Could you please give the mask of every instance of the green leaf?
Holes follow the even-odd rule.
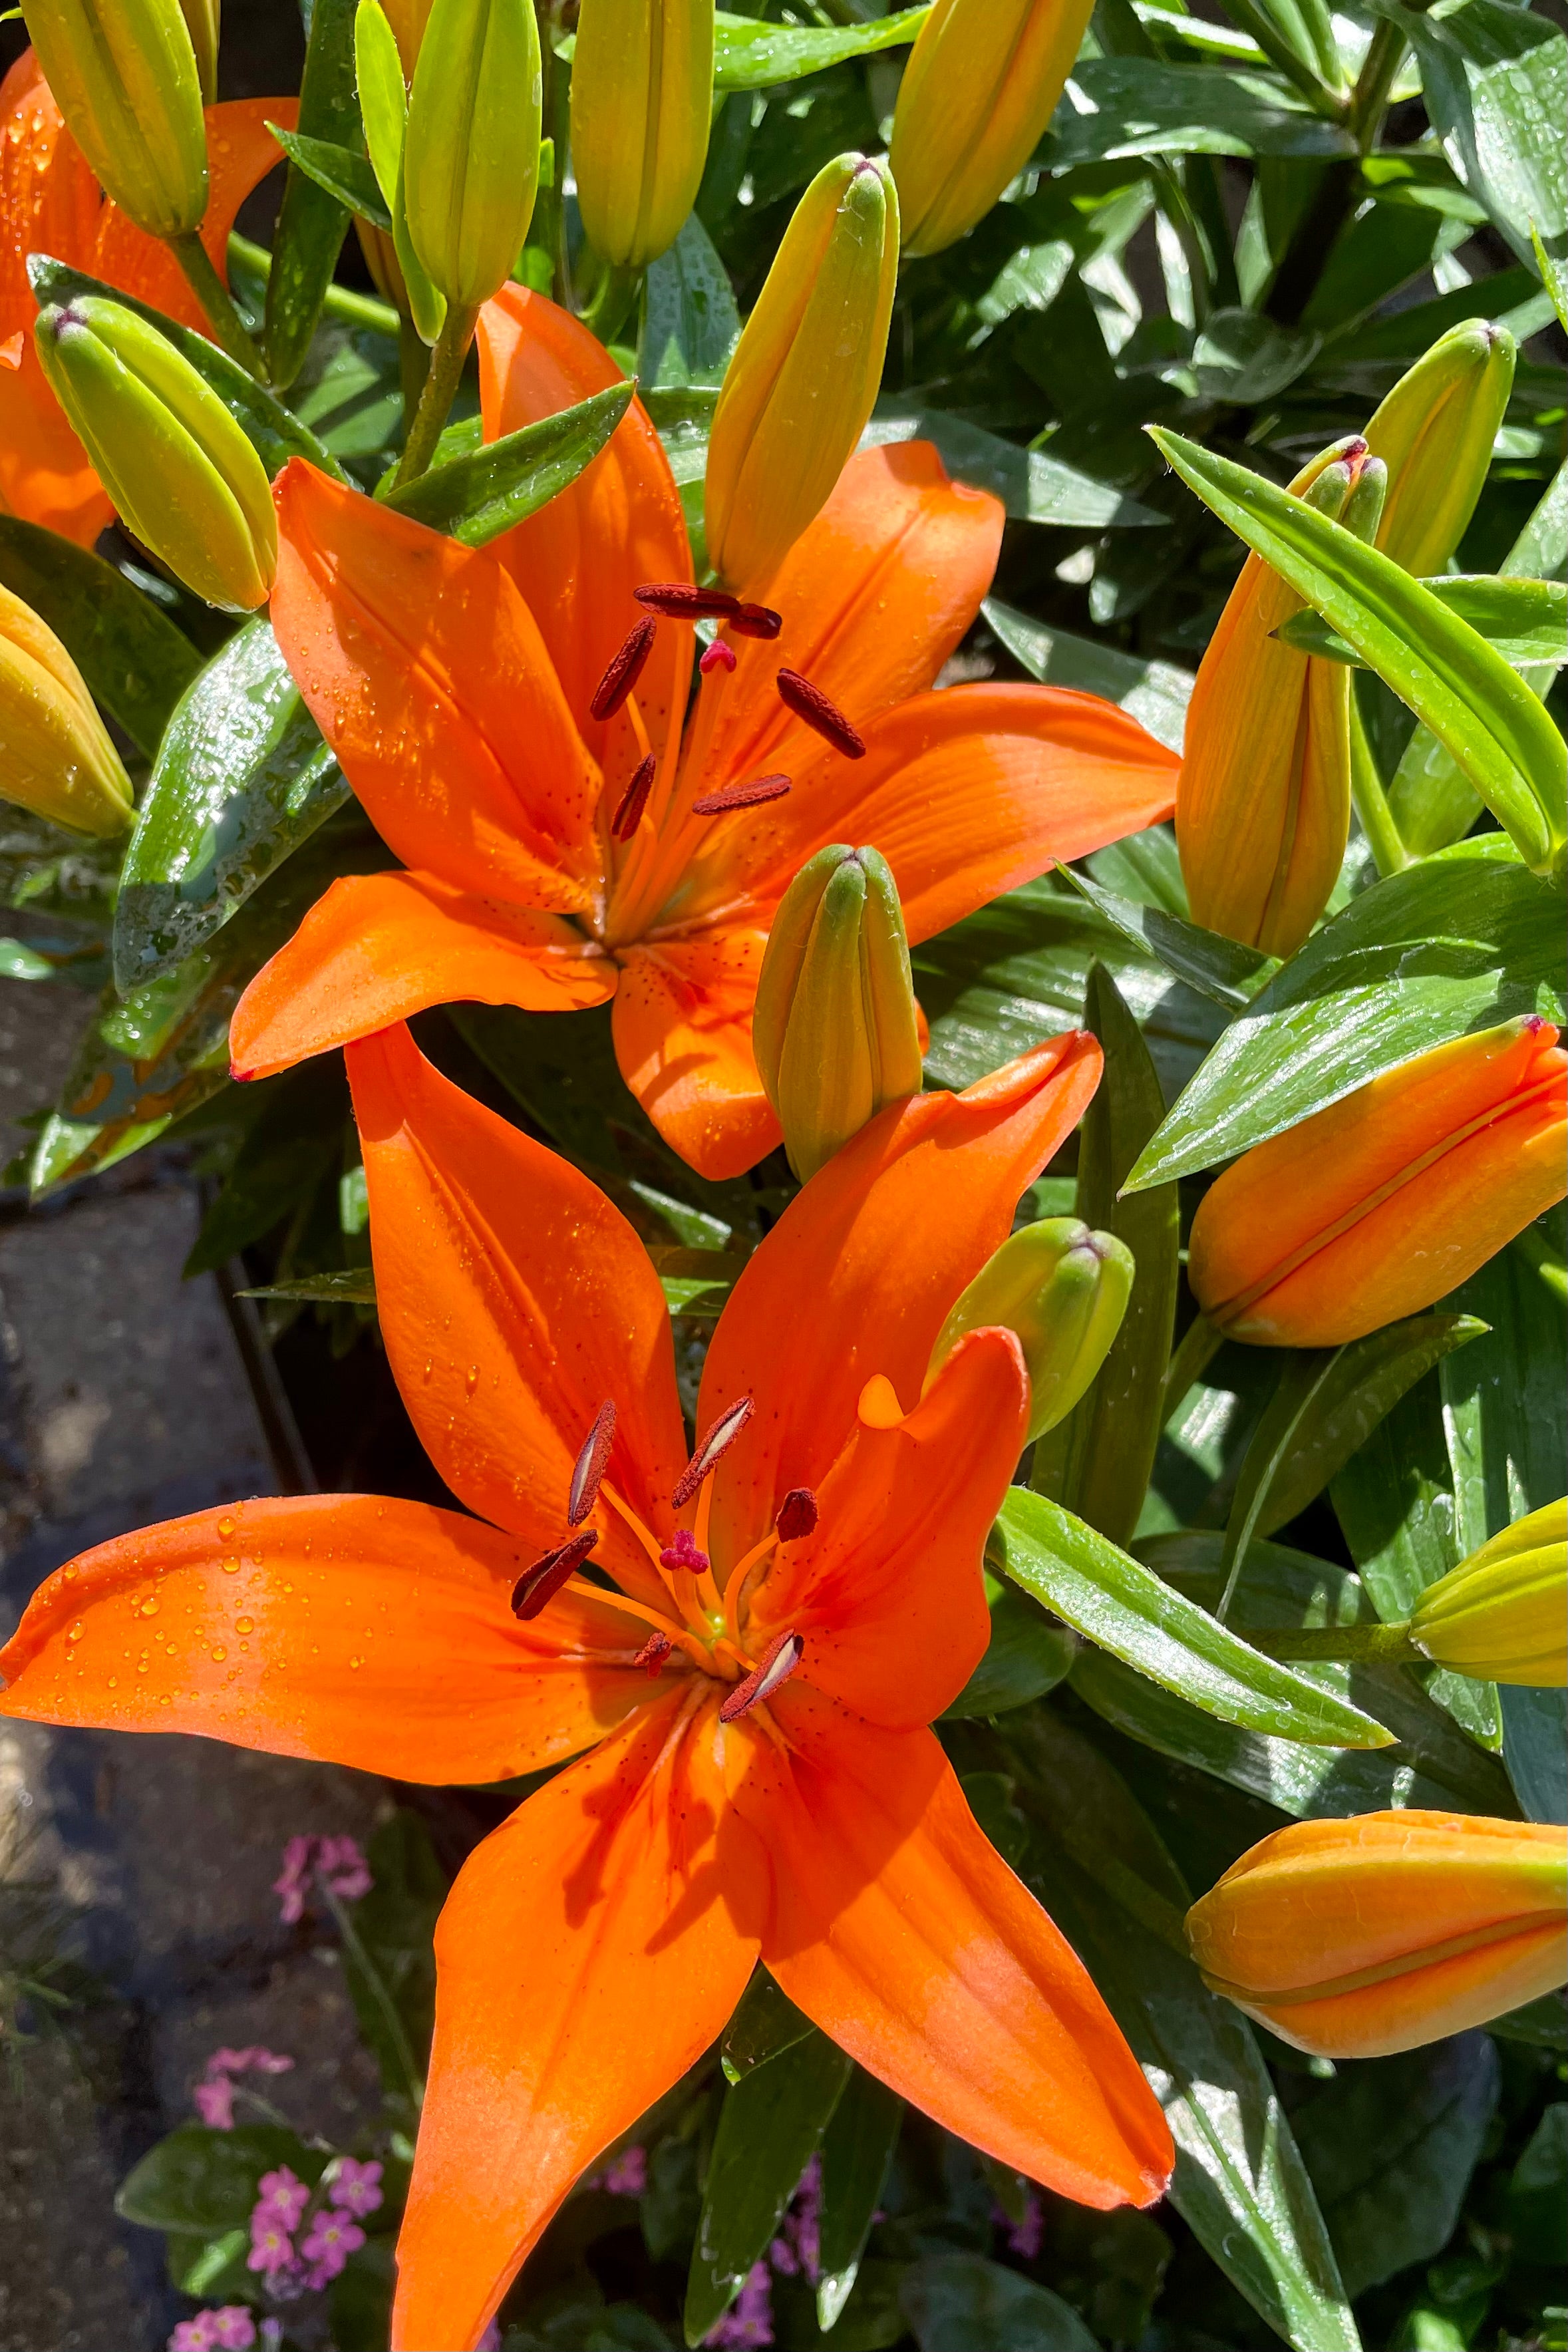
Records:
[[[1454,575],[1421,581],[1419,584],[1489,641],[1500,658],[1518,670],[1540,664],[1561,665],[1564,658],[1568,620],[1568,587],[1557,583],[1490,575]],[[1286,621],[1275,635],[1299,651],[1352,666],[1364,666],[1361,656],[1309,607]]]
[[[1076,1654],[1076,1640],[1065,1628],[1052,1624],[1038,1607],[1010,1582],[1000,1581],[988,1572],[984,1580],[991,1622],[988,1649],[964,1688],[943,1712],[942,1720],[989,1719],[1030,1702],[1065,1679]]]
[[[1486,640],[1396,564],[1312,507],[1249,470],[1153,425],[1150,436],[1189,487],[1343,635],[1446,747],[1533,869],[1545,870],[1561,865],[1568,824],[1568,749],[1527,687]]]
[[[674,245],[647,269],[638,373],[640,382],[653,389],[717,386],[741,331],[741,319],[727,270],[695,211],[682,226]]]
[[[370,1267],[354,1267],[315,1274],[295,1276],[280,1283],[245,1289],[237,1295],[259,1300],[292,1300],[325,1304],[375,1306],[377,1298],[373,1273]]]
[[[1124,1321],[1092,1384],[1064,1421],[1037,1442],[1030,1483],[1115,1543],[1125,1544],[1136,1528],[1165,1416],[1164,1387],[1173,1333],[1180,1243],[1178,1192],[1174,1184],[1123,1200],[1119,1190],[1138,1152],[1163,1118],[1165,1104],[1157,1073],[1136,1023],[1103,965],[1090,969],[1083,1024],[1100,1041],[1105,1055],[1103,1076],[1081,1128],[1075,1214],[1093,1230],[1113,1232],[1134,1254],[1134,1277]]]
[[[303,1208],[340,1157],[348,1107],[335,1056],[323,1056],[305,1064],[278,1081],[275,1090],[267,1090],[258,1116],[246,1136],[220,1191],[204,1215],[200,1233],[183,1270],[186,1279],[223,1265],[236,1253],[267,1234],[286,1217]]]
[[[1131,944],[1149,953],[1177,979],[1231,1012],[1243,1010],[1281,967],[1280,960],[1194,924],[1158,907],[1132,903],[1104,888],[1078,869],[1063,866],[1058,869],[1065,881],[1096,908]]]
[[[175,705],[200,667],[200,656],[184,634],[114,566],[55,532],[12,516],[0,514],[0,583],[28,604],[64,643],[96,700],[148,758],[153,757]]]
[[[822,2139],[817,2315],[823,2331],[833,2328],[852,2288],[888,2176],[904,2115],[904,2100],[862,2068],[853,2067]]]
[[[368,158],[349,148],[325,140],[295,133],[270,125],[273,134],[305,179],[332,200],[332,211],[341,220],[347,211],[357,215],[390,236],[393,222]],[[268,286],[276,281],[276,271]]]
[[[1169,750],[1181,751],[1186,710],[1195,675],[1170,663],[1140,658],[1042,624],[993,596],[984,601],[981,611],[998,638],[1031,677],[1040,682],[1092,692],[1124,708]]]
[[[1096,2341],[1072,2306],[1048,2289],[1001,2264],[973,2253],[930,2255],[906,2271],[900,2290],[900,2302],[921,2352],[975,2352],[982,2345],[988,2352],[1098,2352]]]
[[[712,1318],[719,1315],[747,1262],[745,1254],[718,1250],[655,1244],[651,1251],[670,1312]]]
[[[1112,1543],[1046,1497],[1014,1486],[1003,1505],[988,1550],[1017,1582],[1083,1637],[1211,1717],[1254,1732],[1324,1747],[1362,1749],[1386,1747],[1394,1736],[1381,1723],[1280,1663],[1265,1657]]]
[[[1568,2261],[1568,2103],[1555,2102],[1547,2106],[1513,2169],[1508,2191],[1508,2217],[1517,2256],[1527,2263],[1560,2270]]]
[[[917,439],[933,444],[951,477],[995,494],[1013,519],[1044,524],[1092,529],[1165,526],[1166,518],[1116,488],[1042,451],[1020,447],[961,417],[938,409],[914,406],[892,394],[879,401],[860,446],[879,447]]]
[[[1360,894],[1312,937],[1228,1028],[1127,1180],[1132,1191],[1228,1160],[1421,1052],[1525,1013],[1561,1020],[1567,987],[1559,895],[1516,863],[1499,835],[1459,845]]]
[[[630,405],[636,386],[629,381],[431,470],[385,497],[385,505],[470,546],[481,546],[537,511],[576,479],[606,445]]]
[[[435,1991],[434,1930],[449,1884],[422,1820],[403,1808],[373,1832],[365,1854],[373,1880],[369,1893],[344,1906],[352,1928],[343,1952],[344,1975],[363,2038],[377,2061],[387,2095],[418,2101],[434,2024]]]
[[[287,2127],[243,2124],[225,2132],[189,2123],[165,2137],[131,2169],[114,2198],[115,2209],[121,2218],[143,2226],[210,2237],[247,2223],[257,2197],[257,2184],[263,2173],[285,2165],[312,2186],[324,2169],[327,2153],[311,2148]]]
[[[810,2020],[795,2007],[765,1968],[757,1967],[726,2031],[721,2046],[721,2062],[726,2079],[732,2084],[804,2041],[814,2030]]]
[[[350,788],[302,699],[265,617],[240,628],[195,680],[170,722],[126,856],[115,916],[114,950],[117,984],[125,994],[169,972],[234,918],[258,885],[349,798]]]
[[[780,26],[720,11],[716,17],[715,89],[721,91],[759,89],[810,75],[838,64],[913,42],[930,9],[923,5],[842,28]]]
[[[291,158],[274,235],[266,298],[266,346],[270,380],[276,388],[293,383],[319,320],[348,225],[340,190],[320,181],[304,154],[344,156],[368,176],[379,205],[379,193],[358,152],[361,136],[354,58],[355,0],[313,0],[295,135],[273,132]]]
[[[696,2347],[723,2315],[768,2247],[810,2158],[816,2153],[848,2080],[853,2062],[814,2027],[801,2042],[746,2075],[726,2093],[708,2164],[697,2234],[693,2249],[684,2315],[686,2345]]]
[[[1200,393],[1207,398],[1234,405],[1255,405],[1272,399],[1308,368],[1322,346],[1318,333],[1281,328],[1252,310],[1231,308],[1214,311],[1205,321],[1193,348],[1193,368]]]
[[[1353,152],[1348,134],[1300,104],[1268,76],[1217,67],[1172,63],[1163,58],[1120,57],[1080,60],[1034,162],[1054,172],[1105,159],[1190,153],[1326,159]]]

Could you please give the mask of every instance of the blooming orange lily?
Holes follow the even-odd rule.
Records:
[[[797,1197],[743,1271],[707,1354],[693,1458],[686,1459],[664,1292],[634,1231],[581,1175],[440,1077],[401,1026],[350,1048],[384,1341],[409,1412],[443,1477],[479,1517],[373,1496],[293,1496],[210,1510],[103,1545],[49,1578],[0,1660],[5,1714],[57,1723],[192,1732],[427,1781],[486,1782],[575,1758],[469,1856],[438,1924],[435,2040],[400,2254],[393,2352],[473,2347],[571,2182],[702,2054],[723,2027],[758,1957],[803,2011],[874,2074],[1004,2164],[1096,2208],[1157,2198],[1173,2159],[1162,2113],[1082,1965],[977,1825],[928,1724],[957,1694],[987,1646],[981,1549],[1025,1438],[1030,1387],[1016,1338],[996,1328],[967,1334],[921,1397],[931,1350],[953,1302],[1007,1233],[1019,1194],[1077,1121],[1099,1077],[1099,1047],[1082,1034],[1054,1039],[959,1097],[929,1093],[882,1112]],[[572,1573],[591,1553],[606,1583]]]
[[[614,999],[614,1041],[622,1074],[672,1145],[709,1179],[739,1173],[780,1139],[750,1048],[750,1013],[771,913],[805,859],[836,838],[875,845],[893,866],[912,942],[925,939],[1025,879],[1170,814],[1177,761],[1126,714],[1092,696],[1023,683],[928,688],[976,615],[997,562],[1004,511],[991,496],[951,482],[926,444],[862,452],[766,589],[779,633],[762,638],[726,621],[687,720],[693,622],[647,612],[639,587],[694,588],[680,496],[656,432],[635,402],[608,446],[573,486],[488,549],[468,550],[296,462],[277,483],[281,551],[272,624],[300,690],[377,827],[410,870],[339,880],[241,1000],[230,1033],[235,1076],[262,1076],[435,1003],[466,998],[552,1011]],[[621,372],[587,330],[541,297],[509,286],[481,317],[481,383],[487,437],[516,430],[619,382]],[[644,664],[614,709],[616,665],[636,629]]]
[[[31,338],[36,308],[25,267],[29,253],[45,253],[137,297],[182,322],[206,332],[206,323],[172,255],[107,202],[65,122],[30,48],[18,58],[0,84],[0,508],[89,546],[113,515],[113,508],[43,375]],[[230,100],[206,109],[211,195],[201,238],[221,274],[235,215],[246,195],[281,158],[266,121],[292,129],[298,110],[296,100]]]

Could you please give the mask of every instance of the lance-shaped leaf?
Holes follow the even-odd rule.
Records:
[[[763,89],[799,79],[881,50],[913,44],[930,9],[921,5],[863,23],[823,27],[780,26],[720,11],[716,19],[715,89],[723,91]]]
[[[856,2065],[835,2108],[822,2141],[817,2312],[821,2329],[831,2330],[852,2288],[886,2179],[904,2116],[904,2100],[862,2069]]]
[[[891,397],[879,401],[861,446],[880,446],[916,439],[931,442],[953,478],[993,492],[1014,519],[1051,525],[1088,528],[1164,527],[1166,519],[1154,509],[1046,452],[1026,449],[946,410],[914,406],[905,400]]]
[[[1126,940],[1154,956],[1175,977],[1230,1011],[1242,1011],[1280,968],[1280,959],[1192,923],[1159,907],[1134,903],[1108,890],[1076,868],[1059,866],[1063,878],[1113,923]]]
[[[348,225],[348,199],[308,170],[285,133],[273,131],[290,159],[274,239],[266,298],[266,344],[270,381],[278,388],[292,384],[304,360],[323,307]],[[350,163],[359,163],[360,116],[355,80],[353,32],[357,0],[315,0],[308,17],[308,39],[300,90],[298,136],[304,148],[350,153]]]
[[[985,1580],[991,1628],[987,1650],[965,1687],[943,1712],[942,1720],[989,1719],[1025,1705],[1062,1681],[1071,1670],[1077,1650],[1076,1637],[1063,1626],[1053,1624],[1018,1586],[987,1573]]]
[[[384,503],[417,521],[472,546],[482,545],[531,515],[571,484],[606,445],[627,410],[636,387],[630,380],[490,444],[482,445],[388,494]]]
[[[1522,670],[1535,665],[1562,663],[1568,632],[1568,587],[1557,582],[1484,574],[1425,579],[1418,583],[1483,637],[1510,667]],[[1309,606],[1285,622],[1276,634],[1284,642],[1307,654],[1353,666],[1365,667],[1362,655]]]
[[[0,516],[0,583],[30,605],[61,640],[79,668],[95,699],[149,759],[154,755],[174,707],[200,667],[200,656],[182,631],[119,571],[91,551],[42,527],[11,516]]]
[[[1535,871],[1554,872],[1562,866],[1568,831],[1568,748],[1526,685],[1483,637],[1392,561],[1312,507],[1244,467],[1157,427],[1150,435],[1187,485],[1344,638],[1443,743]]]
[[[981,611],[1000,641],[1033,678],[1040,682],[1096,693],[1124,709],[1173,751],[1182,750],[1187,705],[1195,681],[1193,673],[1163,661],[1146,660],[1045,625],[992,596],[984,602]]]
[[[1259,1733],[1324,1747],[1376,1749],[1394,1738],[1381,1723],[1281,1663],[1265,1657],[1115,1545],[1044,1496],[1010,1488],[994,1529],[988,1555],[1023,1588],[1085,1638],[1211,1717]]]
[[[803,2041],[815,2030],[810,2021],[790,2000],[766,1969],[757,1967],[726,2031],[721,2046],[721,2063],[726,2080],[732,2084]]]
[[[390,236],[392,230],[392,218],[368,158],[337,142],[270,126],[275,137],[304,180],[333,200],[333,207],[340,216],[350,210]]]

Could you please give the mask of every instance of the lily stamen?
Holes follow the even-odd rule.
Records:
[[[569,1524],[575,1528],[592,1513],[612,1447],[617,1414],[614,1400],[607,1400],[601,1407],[575,1464],[570,1483],[567,1515]]]
[[[792,1543],[802,1539],[815,1531],[819,1519],[819,1509],[813,1491],[808,1487],[802,1486],[790,1489],[784,1497],[776,1517],[775,1529],[779,1543]]]
[[[791,779],[783,773],[769,773],[747,781],[727,785],[693,802],[693,814],[699,815],[714,815],[781,798],[791,790]]]
[[[518,1578],[510,1596],[514,1614],[525,1622],[538,1616],[598,1544],[598,1529],[589,1529],[570,1537],[565,1543],[548,1553]]]
[[[718,1711],[720,1723],[727,1724],[736,1721],[768,1697],[789,1677],[800,1662],[805,1644],[802,1637],[790,1630],[778,1635],[769,1645],[761,1661],[723,1701]]]
[[[670,1654],[673,1645],[669,1635],[659,1629],[655,1629],[632,1661],[633,1664],[642,1667],[650,1678],[657,1676]]]
[[[616,811],[611,827],[612,838],[623,842],[631,839],[640,824],[651,791],[657,767],[656,754],[650,752],[642,761],[636,769]]]
[[[610,662],[591,700],[590,712],[594,720],[604,720],[618,711],[632,690],[651,652],[657,626],[651,614],[637,621]]]
[[[643,583],[632,591],[634,599],[651,613],[678,620],[706,618],[730,620],[742,609],[737,597],[726,592],[681,583]]]
[[[747,1392],[724,1411],[708,1428],[674,1487],[671,1499],[674,1509],[682,1508],[696,1493],[715,1465],[752,1416],[755,1400]]]
[[[865,756],[866,744],[856,728],[819,686],[797,671],[784,667],[777,673],[777,686],[780,699],[792,713],[847,757],[856,759]]]
[[[730,617],[729,625],[737,634],[768,641],[776,640],[783,628],[782,615],[775,610],[759,604],[739,601]]]

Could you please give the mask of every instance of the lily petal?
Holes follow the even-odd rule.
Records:
[[[782,1496],[793,1486],[821,1486],[854,1422],[858,1395],[873,1374],[884,1374],[906,1407],[919,1397],[932,1349],[950,1307],[1009,1231],[1018,1199],[1074,1128],[1096,1088],[1103,1061],[1096,1041],[1073,1031],[1037,1048],[960,1095],[928,1093],[882,1111],[798,1194],[748,1263],[720,1318],[705,1366],[697,1419],[704,1428],[745,1393],[754,1396],[757,1411],[716,1470],[713,1529],[721,1558],[737,1559],[770,1527]]]
[[[376,1033],[432,1005],[467,1001],[540,1012],[571,1011],[604,1002],[616,989],[616,968],[571,925],[558,917],[476,898],[423,873],[389,872],[339,878],[312,908],[291,940],[252,980],[231,1019],[231,1074],[241,1079],[265,1077],[310,1056]]]
[[[436,1927],[437,2022],[400,2254],[392,2352],[471,2351],[525,2258],[580,2173],[692,2065],[726,2023],[753,1967],[768,1883],[767,1858],[728,1810],[710,1759],[714,1711],[683,1729],[678,1696],[650,1706],[588,1757],[535,1794],[465,1864]]]
[[[200,231],[202,242],[221,278],[227,283],[227,244],[240,206],[268,173],[284,162],[283,152],[267,127],[269,121],[290,132],[297,127],[299,102],[293,97],[225,100],[205,109],[210,196]],[[120,288],[186,325],[210,336],[212,330],[183,274],[165,245],[136,226],[110,202],[104,202],[93,257],[83,266],[110,284]]]
[[[733,1801],[767,1846],[773,1863],[776,1897],[761,1956],[790,1999],[862,2065],[945,2126],[1001,2162],[1084,2206],[1148,2205],[1164,2192],[1175,2157],[1164,2117],[1128,2046],[1067,1942],[982,1833],[933,1734],[874,1729],[795,1679],[768,1703],[787,1747],[756,1751]]]
[[[985,1652],[990,1630],[981,1572],[985,1542],[1026,1440],[1030,1391],[1019,1345],[1012,1332],[986,1328],[962,1340],[914,1413],[889,1430],[858,1427],[817,1495],[820,1517],[813,1536],[782,1549],[750,1605],[748,1633],[758,1654],[769,1635],[787,1627],[804,1637],[800,1678],[873,1723],[901,1729],[925,1726],[957,1696]]]
[[[709,1181],[730,1178],[753,1166],[782,1139],[758,1074],[751,1047],[751,1018],[767,933],[757,929],[716,929],[692,937],[621,950],[622,976],[612,1015],[615,1053],[623,1077],[668,1143]]]
[[[605,1400],[616,1402],[617,1422],[606,1483],[660,1536],[674,1532],[668,1496],[686,1461],[667,1311],[658,1276],[633,1230],[587,1177],[450,1084],[423,1056],[401,1025],[348,1048],[347,1062],[364,1155],[381,1325],[392,1370],[423,1444],[453,1491],[494,1523],[528,1535],[546,1528],[563,1539],[572,1465]],[[602,1489],[590,1523],[601,1533],[596,1559],[628,1592],[663,1601],[665,1587]]]
[[[279,530],[278,572],[270,608],[274,631],[299,689],[377,829],[406,866],[438,875],[455,887],[562,912],[591,906],[600,877],[594,823],[601,779],[575,727],[539,632],[507,567],[491,549],[468,549],[293,459],[274,487]]]
[[[355,1495],[254,1499],[163,1523],[99,1546],[54,1573],[37,1591],[0,1659],[4,1716],[127,1731],[193,1733],[267,1752],[317,1759],[425,1783],[490,1781],[557,1762],[593,1744],[647,1696],[646,1677],[631,1664],[644,1628],[614,1608],[559,1596],[527,1624],[507,1608],[510,1587],[533,1550],[475,1520],[414,1502]]]

